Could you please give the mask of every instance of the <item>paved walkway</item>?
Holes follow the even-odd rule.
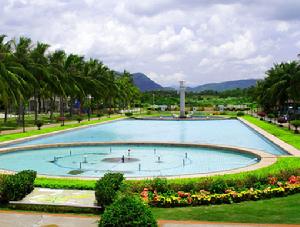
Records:
[[[80,215],[60,214],[50,214],[31,212],[5,211],[0,211],[0,227],[83,227],[97,227],[99,218],[96,216],[84,216]],[[232,226],[237,227],[299,227],[300,225],[274,224],[253,224],[231,223],[202,222],[190,221],[179,221],[159,220],[159,226],[164,227],[178,227],[182,226],[195,227],[228,227]]]
[[[23,130],[20,126],[20,128],[11,130],[5,130],[0,132],[0,135],[12,134],[19,133],[23,132]],[[62,124],[60,123],[52,123],[50,124],[45,124],[41,127],[44,128],[50,128],[54,127],[59,126]],[[35,126],[25,127],[26,132],[31,131],[37,130],[37,127]],[[65,124],[66,125],[78,123],[78,121],[65,121],[64,125]],[[92,118],[90,120],[97,120],[100,118]],[[88,121],[88,119],[83,119],[82,122],[87,121]],[[110,115],[113,116],[115,115]]]
[[[18,204],[27,204],[32,205],[36,204],[64,206],[85,207],[94,208],[98,208],[95,204],[96,201],[95,196],[95,192],[92,190],[70,190],[39,188],[35,188],[33,192],[32,192],[23,199],[19,201],[11,203]]]

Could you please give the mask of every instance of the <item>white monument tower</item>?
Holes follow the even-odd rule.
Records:
[[[180,81],[180,118],[184,118],[186,117],[185,114],[185,89],[186,89],[185,85],[185,81]]]

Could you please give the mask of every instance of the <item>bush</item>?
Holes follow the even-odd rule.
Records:
[[[166,178],[155,178],[150,182],[150,186],[152,190],[157,190],[155,191],[163,193],[168,191],[168,187],[167,180]]]
[[[129,117],[133,116],[133,113],[129,112],[127,112],[126,111],[125,116]]]
[[[237,114],[235,115],[239,116],[237,117],[244,116],[244,112],[237,112]]]
[[[28,194],[34,189],[34,183],[36,176],[36,172],[31,170],[25,170],[13,175],[8,175],[2,178],[0,182],[1,189],[0,192],[1,193],[0,198],[0,203],[5,203],[9,201],[15,201],[20,200],[26,196]]]
[[[76,118],[78,122],[79,123],[84,119],[80,116],[79,116]]]
[[[289,123],[295,127],[295,133],[298,133],[298,127],[300,127],[300,120],[293,120]]]
[[[103,117],[105,115],[101,113],[98,113],[97,116],[99,118]]]
[[[38,130],[42,129],[40,128],[45,124],[41,121],[37,121],[36,124],[36,125],[38,128]]]
[[[98,205],[105,207],[111,204],[113,201],[115,197],[118,190],[119,190],[123,180],[124,180],[123,174],[119,173],[106,173],[103,177],[96,182],[95,191],[95,195],[97,202]]]
[[[100,221],[99,224],[100,227],[109,226],[157,226],[157,223],[150,209],[146,205],[142,203],[141,199],[131,195],[124,195],[114,201],[112,205],[105,209]]]

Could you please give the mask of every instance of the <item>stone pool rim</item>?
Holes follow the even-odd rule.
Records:
[[[0,154],[20,151],[31,150],[37,150],[46,148],[65,147],[95,146],[133,145],[142,146],[162,146],[185,147],[204,148],[222,150],[240,153],[245,154],[249,154],[254,156],[258,159],[257,163],[238,168],[234,168],[229,170],[219,171],[207,173],[198,173],[177,175],[173,175],[161,176],[161,177],[170,179],[179,178],[193,178],[209,176],[218,175],[237,173],[255,170],[261,168],[266,167],[273,164],[277,161],[277,156],[263,151],[247,148],[238,147],[234,146],[222,145],[209,144],[187,143],[161,142],[123,142],[118,141],[114,142],[89,142],[67,143],[45,144],[33,145],[14,147],[4,148],[0,148]],[[68,176],[54,175],[38,174],[38,177],[54,178],[67,179],[75,179],[92,180],[98,179],[101,177],[75,176]],[[0,169],[0,174],[13,174],[18,171]],[[150,179],[155,177],[126,177],[126,179],[133,179],[137,180]]]

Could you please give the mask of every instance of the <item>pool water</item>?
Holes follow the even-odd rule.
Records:
[[[206,144],[226,145],[249,148],[260,150],[277,155],[286,155],[286,152],[238,120],[210,120],[188,121],[174,121],[152,120],[121,120],[113,122],[91,126],[86,128],[74,130],[21,143],[14,146],[41,144],[66,143],[79,142],[110,142],[114,141],[129,142],[138,141],[155,142],[197,143]]]
[[[0,163],[1,169],[20,171],[26,169],[36,170],[39,174],[63,176],[100,177],[108,171],[124,173],[125,177],[145,177],[168,176],[217,172],[227,170],[244,167],[258,162],[257,158],[253,155],[223,150],[194,147],[162,146],[144,145],[98,145],[96,146],[63,147],[51,148],[46,148],[35,150],[26,150],[7,153],[0,155]],[[121,161],[124,155],[124,162]]]

